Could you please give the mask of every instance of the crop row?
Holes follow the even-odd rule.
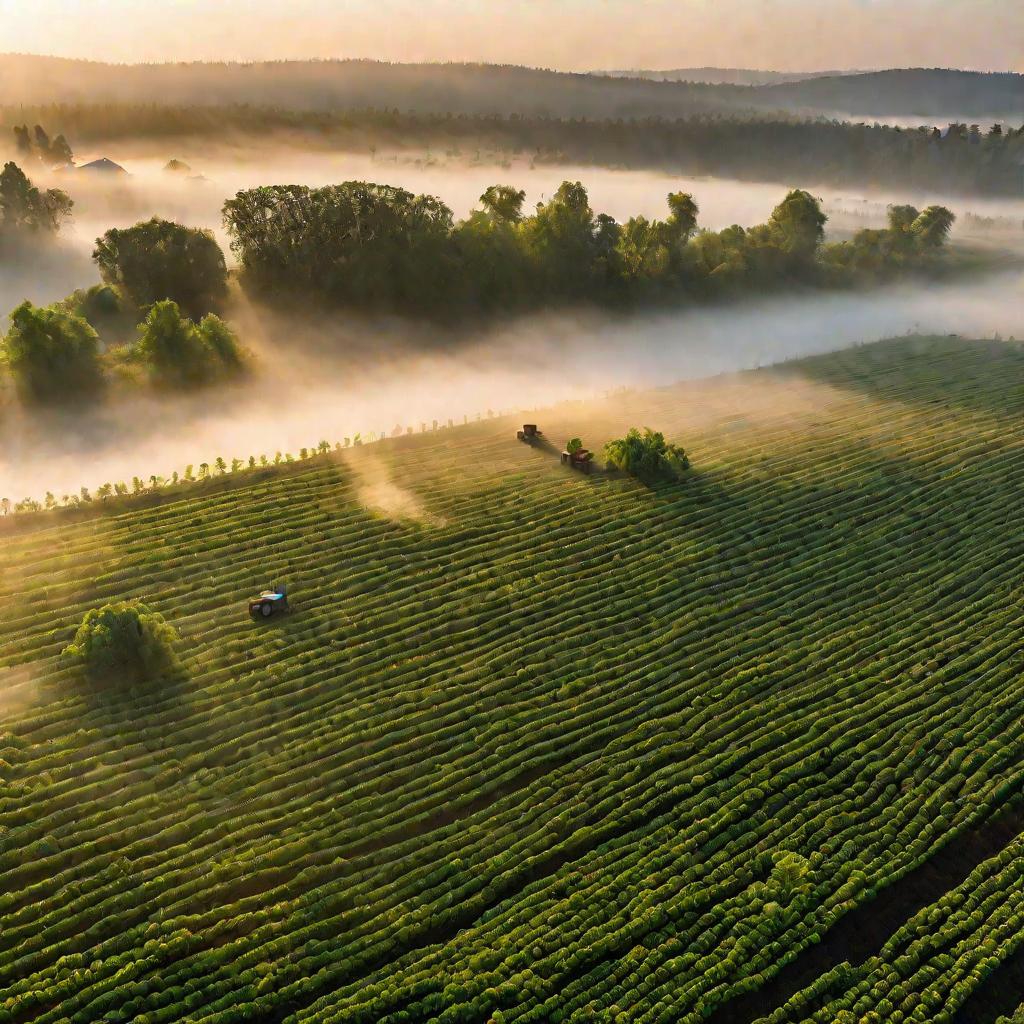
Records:
[[[946,343],[891,343],[780,370],[611,400],[599,410],[555,412],[547,432],[610,437],[641,415],[684,442],[697,468],[683,485],[649,492],[627,481],[569,476],[543,453],[515,444],[504,421],[399,440],[353,456],[378,460],[430,512],[423,524],[373,515],[359,504],[358,465],[317,460],[222,490],[214,483],[145,507],[9,533],[0,662],[32,695],[0,728],[0,1019],[22,1021],[315,1019],[320,1020],[565,1020],[607,1013],[608,1019],[696,1021],[740,992],[760,985],[846,911],[874,895],[1010,799],[1021,780],[1019,542],[1006,525],[1020,515],[1020,359],[1013,351]],[[90,693],[58,656],[87,608],[123,596],[144,598],[178,627],[190,678],[181,687]],[[265,629],[247,622],[244,600],[270,573],[290,582],[297,611]],[[970,912],[962,934],[992,938],[996,960],[1010,953],[1003,920]],[[931,1020],[918,959],[882,958]],[[964,970],[942,990],[950,1007],[979,980]],[[848,993],[875,977],[868,966],[844,979]]]

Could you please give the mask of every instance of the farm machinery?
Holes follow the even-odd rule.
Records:
[[[591,472],[593,464],[593,453],[584,448],[579,438],[574,438],[568,442],[566,448],[561,454],[561,464],[587,474]]]
[[[517,439],[522,442],[532,445],[539,441],[541,437],[541,433],[536,424],[524,424],[521,430],[517,431]]]
[[[271,585],[270,589],[264,591],[255,599],[249,602],[248,608],[250,616],[257,620],[285,614],[291,611],[287,594],[287,588],[283,585]]]

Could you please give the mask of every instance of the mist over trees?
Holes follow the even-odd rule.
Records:
[[[168,299],[154,303],[140,327],[140,337],[132,355],[146,370],[155,383],[169,388],[191,388],[204,385],[238,372],[242,366],[242,357],[237,338],[227,325],[214,314],[208,314],[197,324],[183,315],[177,303]]]
[[[34,116],[60,126],[77,140],[104,144],[143,137],[168,141],[186,138],[217,142],[232,134],[262,139],[279,132],[283,145],[310,144],[354,151],[432,149],[456,155],[491,149],[545,163],[578,163],[692,175],[712,175],[752,181],[808,181],[839,187],[883,187],[892,189],[1001,196],[1024,196],[1024,131],[1019,122],[990,126],[955,124],[938,129],[930,124],[914,129],[777,115],[769,119],[735,115],[692,115],[682,118],[567,119],[540,117],[400,113],[396,110],[366,109],[341,112],[297,112],[261,107],[179,107],[116,105],[33,107]],[[24,112],[0,106],[0,123],[10,123]]]
[[[697,231],[698,204],[685,192],[668,195],[668,215],[663,221],[634,216],[623,225],[591,208],[587,191],[580,182],[565,181],[551,199],[524,216],[524,193],[509,185],[491,186],[480,197],[480,208],[458,223],[442,201],[394,187],[354,181],[326,187],[266,186],[241,192],[224,205],[224,219],[245,285],[261,295],[289,299],[310,298],[365,310],[441,316],[522,311],[561,304],[590,303],[624,307],[708,298],[729,293],[803,285],[838,287],[870,282],[886,274],[931,266],[943,245],[954,215],[938,206],[921,213],[911,207],[896,207],[890,227],[880,232],[860,232],[850,243],[823,245],[825,217],[818,200],[802,189],[789,192],[765,224],[747,228],[735,225],[719,232]]]
[[[156,217],[128,228],[107,230],[97,241],[93,256],[104,282],[119,289],[135,306],[144,307],[163,299],[172,299],[190,315],[197,317],[221,308],[227,295],[227,271],[223,253],[210,231],[189,227]]]
[[[7,162],[0,173],[0,241],[33,234],[55,234],[71,213],[74,201],[61,189],[41,190],[34,185],[22,169],[15,162]]]
[[[99,339],[95,330],[82,318],[55,307],[37,307],[25,301],[10,314],[10,327],[2,343],[2,351],[17,388],[23,399],[36,403],[82,401],[94,395],[99,390],[102,380],[99,355]]]
[[[74,159],[72,149],[63,134],[59,134],[51,140],[45,129],[38,122],[30,132],[26,124],[14,124],[13,129],[16,149],[20,157],[28,161],[41,163],[48,167],[65,167],[73,164]]]

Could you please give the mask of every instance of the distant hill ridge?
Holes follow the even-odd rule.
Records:
[[[0,56],[0,94],[6,104],[127,102],[165,105],[258,104],[292,110],[391,109],[420,113],[493,114],[593,119],[661,117],[782,111],[832,115],[845,112],[853,117],[906,116],[940,120],[944,117],[996,116],[1024,121],[1024,76],[1010,73],[989,74],[941,69],[902,69],[811,77],[759,85],[655,80],[649,78],[563,72],[517,66],[460,63],[400,64],[363,60],[118,65],[50,57],[10,54]]]
[[[600,70],[592,73],[615,78],[636,78],[657,81],[754,86],[772,85],[821,77],[833,77],[867,73],[859,70],[832,70],[801,72],[787,72],[734,68],[704,67],[692,67],[660,70],[646,69],[620,70]]]

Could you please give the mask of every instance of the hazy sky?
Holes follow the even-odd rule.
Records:
[[[363,57],[396,60],[481,60],[574,69],[717,65],[786,70],[912,66],[941,66],[1024,71],[1024,0],[0,0],[0,52],[46,53],[125,62],[162,60]]]

